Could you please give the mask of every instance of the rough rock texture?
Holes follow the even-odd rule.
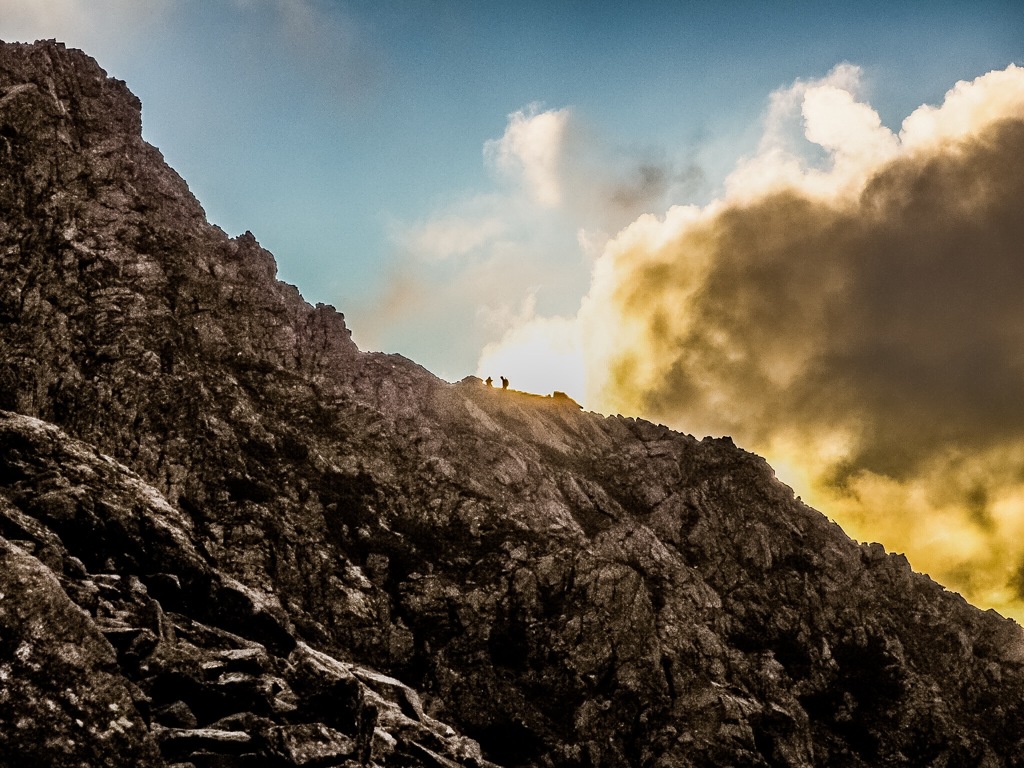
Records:
[[[0,536],[0,688],[0,754],[34,759],[38,765],[77,765],[100,766],[131,764],[142,766],[161,765],[155,742],[134,706],[127,681],[120,672],[113,649],[98,629],[71,601],[48,566]]]
[[[275,280],[274,259],[248,234],[233,239],[209,224],[184,183],[140,137],[140,103],[84,54],[47,43],[0,46],[0,409],[0,624],[0,762],[9,765],[241,765],[520,766],[1024,766],[1024,635],[1016,624],[968,605],[875,544],[859,545],[779,483],[766,463],[725,440],[699,440],[638,420],[584,413],[569,399],[490,390],[474,379],[448,385],[402,357],[358,352],[334,308],[308,306],[293,288]]]

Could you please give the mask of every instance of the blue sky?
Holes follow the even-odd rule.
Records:
[[[588,2],[350,2],[322,0],[0,0],[0,39],[57,37],[92,54],[143,99],[145,136],[187,180],[213,221],[233,235],[249,229],[278,259],[281,278],[297,284],[308,300],[330,302],[345,312],[361,346],[402,352],[449,379],[474,371],[482,346],[495,340],[530,301],[536,313],[572,314],[589,285],[591,261],[578,244],[580,229],[611,235],[641,209],[624,217],[525,211],[501,226],[502,252],[476,253],[476,269],[501,261],[510,276],[495,287],[468,282],[462,297],[450,289],[471,266],[467,261],[422,264],[410,251],[411,232],[437,219],[464,218],[490,196],[492,207],[515,206],[514,182],[485,160],[484,144],[501,138],[515,111],[568,110],[590,153],[585,166],[657,167],[673,178],[666,190],[641,202],[658,215],[674,203],[708,202],[738,159],[756,149],[770,93],[800,79],[819,78],[844,61],[860,66],[865,97],[892,128],[921,103],[938,103],[953,84],[1024,59],[1024,9],[1016,2],[939,3],[701,2],[594,3]]]

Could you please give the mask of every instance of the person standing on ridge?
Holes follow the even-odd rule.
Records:
[[[503,390],[507,390],[509,385],[509,381],[506,377],[502,376],[500,377],[502,384],[502,388]]]
[[[488,387],[492,387],[493,379],[489,375],[485,381],[486,386]]]

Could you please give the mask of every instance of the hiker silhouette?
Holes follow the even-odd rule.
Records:
[[[485,382],[488,387],[492,387],[493,381],[492,377],[488,376]]]
[[[500,377],[502,384],[502,388],[503,390],[507,390],[509,386],[509,381],[506,377],[502,376]]]

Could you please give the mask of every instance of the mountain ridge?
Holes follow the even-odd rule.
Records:
[[[33,618],[43,627],[38,654],[52,659],[57,616],[75,615],[90,655],[67,661],[85,692],[106,690],[126,719],[117,729],[34,670],[32,638],[0,646],[0,670],[32,691],[31,702],[63,701],[61,713],[0,697],[9,764],[98,765],[542,765],[547,766],[826,765],[1022,765],[1024,750],[1024,635],[1015,623],[973,608],[877,545],[858,545],[776,479],[768,464],[724,438],[699,440],[641,420],[582,412],[570,401],[489,389],[473,378],[449,385],[402,356],[358,351],[339,312],[305,303],[296,289],[276,280],[276,263],[249,232],[234,239],[210,224],[185,183],[141,137],[141,105],[122,82],[109,79],[91,58],[53,42],[0,45],[0,371],[0,551],[32,615],[0,613],[0,626],[14,638]],[[63,735],[48,748],[37,743],[44,732]]]

